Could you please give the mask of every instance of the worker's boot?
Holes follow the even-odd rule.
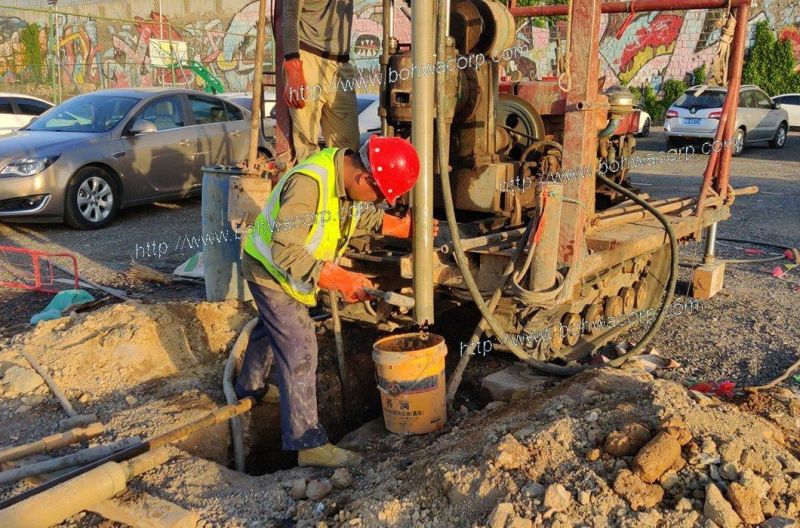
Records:
[[[322,446],[298,451],[298,465],[303,466],[333,467],[356,466],[362,461],[362,456],[355,452],[349,450],[343,449],[329,443]]]

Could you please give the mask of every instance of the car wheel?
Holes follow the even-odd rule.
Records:
[[[732,156],[739,156],[743,152],[746,136],[745,130],[739,127],[733,137],[733,147]]]
[[[642,137],[648,137],[650,132],[650,121],[651,120],[647,119],[639,135]]]
[[[785,145],[787,134],[787,129],[786,125],[782,123],[778,128],[775,133],[774,137],[769,141],[769,146],[772,148],[781,148]]]
[[[102,228],[110,224],[117,215],[119,210],[121,194],[115,179],[106,171],[98,167],[84,167],[73,176],[67,186],[65,201],[65,222],[73,228],[86,230]]]

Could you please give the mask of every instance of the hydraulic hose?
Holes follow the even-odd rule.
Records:
[[[632,349],[622,356],[610,361],[607,365],[613,367],[620,367],[630,358],[641,353],[646,345],[650,342],[660,328],[666,316],[666,310],[672,301],[677,282],[679,261],[677,240],[673,229],[665,215],[634,193],[601,174],[597,172],[597,178],[617,192],[638,203],[656,217],[663,225],[668,235],[670,244],[670,273],[664,297],[657,316],[651,327]]]
[[[800,251],[796,248],[789,246],[785,246],[769,242],[765,242],[746,239],[716,237],[718,241],[723,241],[737,243],[750,244],[779,249],[783,251],[789,251],[792,255],[795,262],[800,264]],[[760,263],[777,262],[789,257],[784,254],[767,257],[746,259],[721,259],[715,258],[714,262],[722,262],[728,264],[741,264]],[[702,258],[687,257],[689,258],[680,259],[682,263],[695,265],[704,263]]]
[[[234,387],[234,378],[237,367],[242,361],[242,357],[253,329],[256,325],[258,321],[258,317],[250,320],[242,329],[230,352],[229,357],[225,365],[223,377],[223,391],[228,405],[235,405],[238,401]],[[235,467],[238,472],[245,472],[245,452],[243,434],[241,421],[238,416],[233,416],[230,420],[232,443],[234,457]]]
[[[456,261],[462,273],[464,281],[484,319],[498,339],[508,347],[510,351],[533,368],[549,375],[564,377],[571,376],[583,371],[586,367],[563,367],[546,363],[532,358],[508,337],[485,303],[472,274],[465,254],[461,244],[455,212],[449,175],[449,143],[448,126],[445,109],[446,95],[444,73],[436,73],[436,124],[438,157],[443,199],[450,232],[453,239]],[[449,13],[440,8],[437,17],[437,56],[439,61],[446,56],[446,26]]]

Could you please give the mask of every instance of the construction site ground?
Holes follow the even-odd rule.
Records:
[[[800,385],[790,379],[772,390],[749,396],[738,389],[774,379],[796,360],[800,351],[800,293],[772,275],[773,263],[729,266],[722,294],[699,304],[694,314],[673,315],[651,344],[661,355],[676,360],[678,368],[645,373],[636,361],[622,370],[600,369],[565,381],[530,377],[531,391],[516,394],[510,402],[490,402],[480,389],[483,376],[514,364],[513,357],[497,353],[473,358],[446,428],[430,435],[403,438],[383,430],[369,352],[379,332],[346,324],[344,337],[354,381],[356,411],[344,412],[330,333],[320,329],[319,408],[330,437],[366,454],[365,462],[348,472],[294,467],[293,455],[280,452],[278,412],[275,405],[260,405],[246,420],[249,476],[231,470],[230,434],[223,424],[174,448],[171,462],[134,480],[113,507],[133,512],[145,497],[158,497],[193,513],[201,526],[492,526],[734,526],[772,518],[770,526],[789,526],[800,514]],[[256,312],[235,302],[205,303],[202,284],[179,283],[164,285],[141,281],[126,273],[138,245],[168,241],[169,254],[137,260],[168,273],[195,251],[172,252],[180,236],[200,236],[200,201],[192,200],[130,209],[111,228],[83,233],[58,225],[0,224],[0,244],[75,252],[82,273],[91,280],[143,296],[142,300],[120,302],[31,327],[26,322],[49,302],[51,296],[0,289],[0,446],[17,445],[57,432],[64,412],[18,352],[29,351],[52,375],[80,413],[96,413],[108,431],[93,442],[104,443],[132,436],[148,437],[187,422],[224,403],[221,384],[223,366],[237,333]],[[783,151],[753,146],[732,161],[732,186],[759,185],[761,194],[737,198],[730,220],[721,224],[719,235],[800,246],[800,134],[792,132]],[[707,157],[699,154],[689,159],[634,169],[632,182],[654,198],[695,195]],[[479,315],[470,309],[442,316],[432,330],[447,337],[449,372],[458,360],[459,343],[468,339]],[[689,393],[685,386],[704,380],[736,383],[732,397]],[[83,513],[66,521],[65,526],[122,526],[96,513]],[[664,149],[660,129],[653,128],[651,137],[638,140],[642,155]],[[748,244],[719,243],[719,257],[744,258]],[[676,295],[687,294],[692,269],[682,267]],[[2,499],[33,485],[27,482],[0,487]],[[700,256],[700,244],[682,246],[683,255]],[[644,330],[634,327],[622,338],[636,340]],[[96,508],[108,517],[113,508],[107,504]]]

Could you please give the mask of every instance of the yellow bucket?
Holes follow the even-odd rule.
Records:
[[[376,365],[378,388],[381,394],[385,425],[389,431],[400,434],[425,434],[441,428],[446,424],[446,404],[445,359],[447,352],[445,341],[441,336],[428,333],[426,340],[420,333],[410,333],[385,337],[374,343],[372,357]]]

